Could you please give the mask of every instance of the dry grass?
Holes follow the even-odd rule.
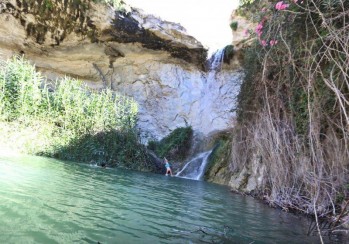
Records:
[[[279,43],[277,47],[265,47],[258,56],[260,68],[254,76],[253,87],[253,93],[262,102],[248,119],[242,119],[236,129],[233,146],[233,155],[232,162],[230,167],[232,171],[237,171],[245,165],[250,164],[254,154],[259,154],[263,162],[266,178],[264,184],[264,188],[260,189],[260,195],[269,201],[271,205],[278,206],[284,209],[294,209],[317,217],[336,216],[335,220],[336,224],[340,224],[340,219],[347,215],[347,204],[349,197],[347,186],[349,182],[348,168],[349,160],[349,43],[349,7],[347,1],[339,0],[332,2],[335,13],[330,11],[321,5],[324,1],[309,0],[283,13],[291,23],[286,24],[278,19],[281,15],[275,15],[267,20],[269,25],[264,38],[277,35],[272,31],[277,30]],[[301,22],[303,34],[298,36],[299,40],[290,40],[292,36],[290,29],[295,28],[297,21]],[[302,111],[297,106],[295,110],[290,109],[293,102],[298,106],[303,106]],[[295,94],[303,95],[295,101]],[[302,126],[302,134],[299,128],[299,120]]]

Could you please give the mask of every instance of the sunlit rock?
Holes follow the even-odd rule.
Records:
[[[212,132],[230,128],[233,124],[235,115],[234,111],[236,96],[242,75],[238,62],[232,62],[232,66],[223,65],[217,70],[206,72],[206,50],[199,42],[187,33],[183,27],[178,24],[160,20],[139,10],[134,10],[129,13],[116,12],[110,7],[87,0],[83,0],[78,4],[72,0],[57,2],[52,2],[52,6],[44,5],[44,1],[30,1],[26,2],[5,0],[0,3],[0,59],[6,59],[14,55],[25,55],[48,80],[69,76],[80,79],[95,89],[111,88],[124,94],[135,98],[140,108],[138,125],[145,140],[162,138],[178,127],[191,125],[197,134],[207,135]]]

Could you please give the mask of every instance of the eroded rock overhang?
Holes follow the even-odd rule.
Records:
[[[201,69],[204,68],[207,54],[207,50],[194,38],[186,33],[185,29],[178,24],[173,23],[161,20],[153,16],[144,14],[141,10],[133,9],[129,13],[115,11],[111,6],[90,0],[4,0],[0,5],[1,21],[2,28],[0,27],[1,34],[8,36],[0,39],[0,45],[11,45],[19,52],[26,52],[29,48],[32,53],[35,47],[38,51],[48,52],[52,48],[63,45],[66,46],[77,45],[85,42],[96,43],[125,43],[138,44],[146,49],[163,51],[169,53],[172,57],[180,59],[197,66]],[[110,56],[111,61],[118,57],[122,57],[123,53],[117,50],[110,52],[110,48],[107,46],[105,53]],[[16,24],[20,24],[23,29],[14,34],[13,30],[21,29],[18,25],[14,29],[10,29]],[[8,25],[7,29],[4,25]]]

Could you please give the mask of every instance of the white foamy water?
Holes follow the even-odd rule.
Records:
[[[204,175],[204,171],[208,162],[209,154],[210,156],[211,151],[207,151],[199,154],[185,164],[182,170],[179,171],[175,176],[179,177],[196,180],[201,180],[203,175]]]

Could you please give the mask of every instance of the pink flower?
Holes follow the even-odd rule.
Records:
[[[275,6],[275,8],[278,10],[284,10],[289,7],[289,4],[286,4],[282,1],[278,2]]]
[[[270,46],[273,46],[277,44],[279,42],[276,40],[270,40],[269,44],[270,42]]]
[[[257,26],[256,28],[256,32],[259,38],[262,34],[263,24],[261,21]]]
[[[264,47],[268,45],[266,40],[261,40],[261,45]]]
[[[275,7],[277,10],[281,10],[281,6],[283,5],[283,2],[282,1],[278,2],[275,6]]]
[[[259,23],[256,28],[256,31],[258,31],[262,30],[263,26],[263,23]]]

